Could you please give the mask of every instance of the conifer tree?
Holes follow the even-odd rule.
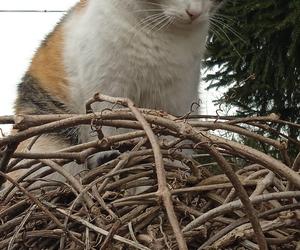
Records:
[[[224,86],[228,87],[228,91],[219,102],[238,107],[238,114],[243,116],[256,115],[265,115],[271,113],[276,113],[283,119],[293,122],[300,123],[300,0],[229,0],[211,22],[212,31],[208,44],[208,53],[206,63],[208,69],[219,69],[214,73],[207,75],[206,79],[211,81],[210,89]],[[300,130],[296,128],[289,129],[284,132],[295,138],[300,135]],[[281,130],[285,128],[275,128]]]

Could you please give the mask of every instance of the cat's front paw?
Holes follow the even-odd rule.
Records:
[[[88,169],[93,169],[99,166],[104,164],[105,163],[117,158],[120,154],[121,153],[117,150],[111,150],[107,151],[99,152],[95,154],[88,159],[87,164]]]

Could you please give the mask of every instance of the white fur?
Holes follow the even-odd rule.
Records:
[[[71,86],[72,108],[76,112],[84,112],[85,102],[97,92],[113,96],[129,97],[140,107],[160,109],[176,115],[188,113],[191,103],[198,100],[198,90],[200,74],[200,64],[203,56],[208,28],[208,19],[195,24],[189,24],[189,19],[185,15],[185,8],[193,8],[199,11],[209,11],[208,0],[168,0],[160,1],[166,8],[165,13],[175,12],[181,14],[186,20],[180,25],[171,25],[167,28],[156,32],[150,32],[140,28],[139,23],[142,19],[138,14],[140,9],[145,6],[141,0],[90,0],[86,9],[80,13],[74,13],[70,16],[65,24],[65,52],[64,56],[65,64]],[[103,105],[97,106],[98,110],[103,109]],[[154,8],[148,4],[148,8]]]

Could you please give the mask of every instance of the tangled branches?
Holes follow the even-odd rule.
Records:
[[[87,103],[87,114],[79,114],[1,117],[0,124],[12,124],[19,132],[0,139],[1,155],[0,172],[2,184],[6,181],[11,184],[1,192],[0,213],[0,249],[169,249],[223,249],[229,247],[243,247],[247,249],[294,249],[300,237],[300,215],[299,211],[300,183],[300,155],[294,159],[289,158],[286,142],[280,142],[254,132],[252,128],[261,128],[268,130],[268,123],[285,123],[275,116],[243,118],[223,117],[209,117],[205,120],[189,116],[178,118],[160,111],[137,109],[129,99],[114,98],[98,94]],[[92,126],[96,129],[98,137],[93,141],[74,146],[55,152],[36,153],[30,150],[40,136],[76,126]],[[62,167],[71,162],[84,165],[90,157],[101,151],[110,149],[119,150],[121,155],[97,167],[73,177]],[[225,131],[257,141],[272,148],[278,153],[272,156],[238,142],[222,137],[213,131]],[[104,110],[99,113],[93,111],[92,103],[104,101],[123,106],[123,109]],[[131,129],[122,133],[106,137],[100,129],[104,126]],[[54,181],[46,177],[55,171],[65,178],[65,182]],[[27,152],[16,151],[19,144],[26,140],[31,140]],[[17,179],[10,178],[10,173],[22,169],[29,169]],[[296,148],[300,149],[300,142],[293,138],[285,138]],[[287,125],[299,127],[296,123]],[[46,170],[37,172],[42,168]]]

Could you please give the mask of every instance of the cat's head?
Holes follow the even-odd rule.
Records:
[[[140,11],[144,17],[144,22],[151,24],[163,25],[168,23],[169,25],[188,26],[195,26],[199,24],[207,22],[210,18],[221,5],[224,2],[220,0],[134,0],[139,2],[140,7]]]

